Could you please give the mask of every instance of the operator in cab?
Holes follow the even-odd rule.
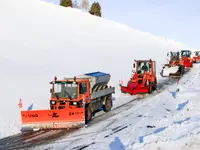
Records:
[[[139,74],[142,74],[140,75],[145,74],[143,73],[149,71],[148,65],[149,66],[148,62],[143,62],[139,65],[141,66],[139,68],[141,69],[138,69]]]
[[[141,69],[144,71],[148,71],[148,69],[147,62],[144,62],[144,64]]]

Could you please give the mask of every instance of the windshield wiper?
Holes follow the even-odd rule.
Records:
[[[66,90],[65,92],[70,100],[72,100],[72,98],[68,92]]]
[[[59,100],[59,94],[58,93],[54,93],[55,97]]]

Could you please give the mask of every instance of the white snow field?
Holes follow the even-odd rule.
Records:
[[[176,150],[200,150],[200,87],[200,64],[197,64],[192,71],[187,74],[176,84],[170,86],[162,92],[150,98],[140,101],[130,109],[110,118],[106,119],[102,122],[91,127],[80,130],[73,134],[61,138],[53,143],[41,146],[35,147],[35,149],[47,149],[52,150],[56,149],[65,150],[71,149],[98,150],[167,150],[171,149]]]
[[[166,54],[170,50],[175,51],[184,47],[184,45],[165,38],[159,37],[133,29],[125,25],[84,13],[79,10],[63,7],[38,0],[0,0],[0,7],[0,71],[1,69],[0,77],[1,81],[0,88],[1,94],[0,117],[0,138],[12,135],[20,132],[20,110],[18,106],[19,99],[22,98],[23,108],[25,111],[33,102],[33,109],[49,109],[49,94],[50,87],[49,83],[55,75],[59,78],[70,76],[71,77],[85,73],[99,71],[110,73],[111,77],[110,85],[116,86],[115,103],[119,105],[133,99],[133,97],[122,97],[119,90],[119,80],[122,78],[125,84],[132,73],[132,66],[134,59],[152,59],[157,61],[157,67],[158,81],[160,77],[159,73],[161,68],[161,64],[165,62]],[[130,131],[133,137],[137,135],[134,132]],[[123,141],[124,144],[131,144],[127,142]],[[107,140],[104,144],[109,143]],[[100,123],[96,128],[100,127]],[[134,109],[140,108],[138,106]],[[153,105],[155,108],[157,105]]]

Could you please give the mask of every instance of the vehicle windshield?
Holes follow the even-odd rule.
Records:
[[[179,53],[173,52],[171,52],[171,60],[178,60],[179,58]]]
[[[190,51],[182,51],[181,55],[185,57],[190,57],[190,53],[191,55]]]
[[[148,73],[149,69],[149,63],[147,62],[139,62],[137,63],[138,69],[138,73],[141,74],[143,74],[146,70]]]
[[[195,52],[195,56],[200,56],[200,52]]]
[[[69,99],[77,98],[78,92],[78,85],[76,83],[70,82],[64,82],[60,83],[62,82],[58,83],[58,82],[54,84],[54,90],[52,96],[53,94],[53,97],[61,98],[59,97],[66,98],[71,98]]]

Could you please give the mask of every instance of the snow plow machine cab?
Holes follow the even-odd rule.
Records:
[[[193,54],[193,63],[200,63],[200,51],[194,51]]]
[[[183,62],[185,68],[189,69],[193,67],[193,60],[191,54],[193,53],[189,50],[181,50],[181,59]]]
[[[110,79],[110,74],[99,72],[95,72],[91,73],[85,74],[79,77],[69,78],[64,78],[63,80],[59,80],[55,77],[54,81],[49,83],[53,85],[50,91],[51,95],[50,100],[50,110],[27,110],[21,111],[22,126],[21,131],[24,132],[34,131],[38,130],[61,129],[78,128],[82,127],[90,121],[96,112],[103,110],[105,112],[110,112],[112,105],[112,93],[114,93],[114,88],[107,85]]]
[[[181,78],[179,77],[183,76],[184,72],[185,72],[185,68],[183,62],[181,58],[180,53],[179,51],[173,52],[172,51],[168,53],[167,54],[168,58],[169,57],[168,63],[166,65],[165,63],[160,73],[162,77],[166,77]]]
[[[133,68],[136,68],[136,73],[135,71],[133,75],[130,79],[127,84],[127,86],[124,86],[120,84],[121,92],[126,94],[127,93],[131,95],[141,94],[145,94],[147,93],[151,94],[155,89],[156,91],[157,86],[156,69],[156,63],[150,59],[151,60],[135,60],[135,63],[133,64]]]

